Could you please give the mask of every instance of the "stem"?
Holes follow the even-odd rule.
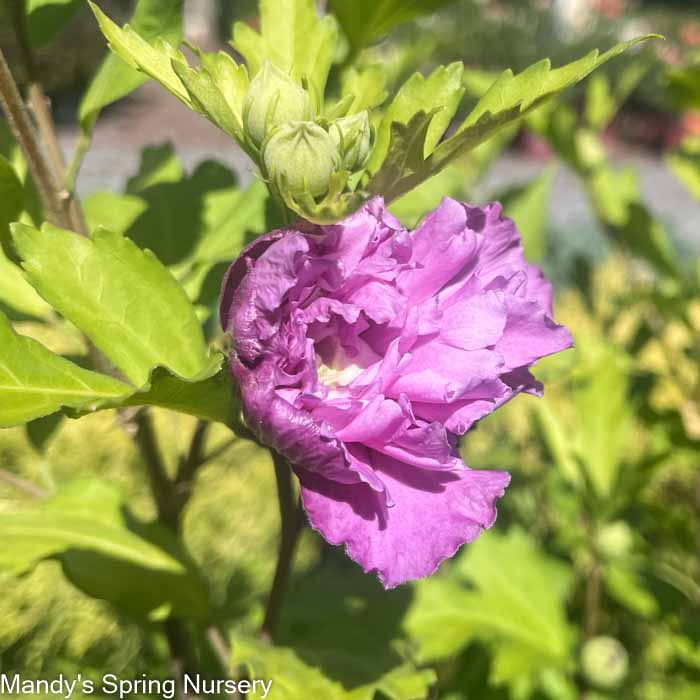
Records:
[[[67,187],[66,163],[50,108],[50,101],[46,95],[37,75],[33,52],[28,37],[25,14],[23,3],[10,0],[4,3],[9,6],[8,10],[14,27],[20,55],[29,84],[27,91],[28,102],[34,115],[40,136],[46,148],[48,159],[48,167],[52,172],[53,192],[67,218],[70,228],[87,236],[87,226],[82,209],[74,194],[74,180],[71,187]]]
[[[174,500],[173,485],[169,477],[158,446],[151,416],[147,410],[142,410],[135,416],[135,422],[137,429],[135,436],[135,442],[147,469],[150,487],[156,506],[158,520],[165,524],[173,531],[178,531],[179,515],[176,511]]]
[[[49,496],[49,492],[37,485],[4,469],[0,469],[0,481],[16,489],[37,500],[41,500],[45,499]]]
[[[33,125],[28,115],[20,94],[3,53],[0,48],[0,106],[6,117],[13,136],[25,155],[30,171],[35,182],[42,202],[47,212],[47,218],[53,223],[60,226],[69,227],[70,223],[66,209],[58,197],[57,192],[51,171],[44,157]]]
[[[295,498],[291,475],[291,468],[284,458],[273,452],[273,459],[277,484],[281,523],[281,538],[277,564],[263,624],[261,628],[261,636],[269,640],[274,640],[290,576],[294,554],[303,522],[301,502]]]

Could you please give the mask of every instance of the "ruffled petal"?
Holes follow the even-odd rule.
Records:
[[[385,588],[392,588],[407,581],[431,575],[445,559],[453,556],[460,546],[475,539],[485,529],[491,527],[496,517],[496,499],[502,496],[510,478],[506,472],[463,469],[450,472],[413,470],[388,457],[373,455],[374,467],[391,495],[394,506],[386,510],[377,494],[365,484],[343,486],[301,469],[297,470],[301,483],[303,504],[313,528],[317,530],[333,545],[345,545],[348,555],[368,572],[376,571]]]

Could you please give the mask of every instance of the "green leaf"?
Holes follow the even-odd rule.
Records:
[[[515,76],[510,69],[501,74],[451,137],[443,141],[420,163],[414,163],[403,176],[385,176],[383,165],[376,173],[367,189],[377,193],[380,184],[384,188],[382,192],[388,202],[404,194],[443,168],[460,155],[476,147],[506,127],[511,125],[567,88],[582,80],[597,68],[634,45],[657,35],[648,35],[617,45],[601,55],[596,49],[580,60],[553,70],[548,59],[538,62]],[[391,169],[401,159],[401,153],[392,155],[392,151],[399,151],[417,139],[396,129],[396,143],[391,145],[386,161]],[[413,129],[423,129],[423,121],[413,120]],[[431,137],[436,144],[443,135],[435,130]]]
[[[435,677],[431,670],[417,670],[399,650],[398,627],[411,597],[411,591],[405,588],[387,593],[375,579],[331,561],[320,569],[301,577],[291,592],[281,620],[278,638],[280,643],[292,649],[299,658],[319,669],[327,679],[340,683],[350,698],[371,700],[378,691],[395,700],[412,700],[426,697]]]
[[[335,18],[329,15],[318,18],[315,0],[260,0],[260,34],[248,25],[240,22],[234,24],[232,45],[246,60],[251,78],[259,72],[264,62],[268,60],[299,81],[306,77],[314,87],[318,99],[322,101],[334,55],[337,33],[337,24]]]
[[[273,686],[269,696],[271,700],[304,700],[308,698],[322,698],[326,700],[341,700],[345,696],[341,685],[326,679],[319,670],[304,663],[291,649],[276,647],[250,637],[237,636],[232,640],[233,656],[232,661],[235,667],[245,669],[250,678],[273,679]],[[262,698],[264,693],[258,688],[256,693],[248,693],[249,698]]]
[[[567,480],[576,485],[582,484],[582,477],[579,464],[574,454],[570,427],[562,421],[556,406],[552,404],[546,395],[543,400],[537,402],[535,410],[539,425],[542,431],[545,443],[556,466]]]
[[[611,85],[610,79],[606,76],[599,73],[593,76],[588,83],[586,94],[585,109],[586,122],[597,132],[603,131],[616,115],[622,105],[647,73],[652,65],[650,61],[638,59],[625,68],[615,85]]]
[[[682,144],[680,149],[666,156],[666,163],[676,176],[685,186],[694,198],[700,201],[700,138],[686,139]]]
[[[669,91],[677,106],[681,109],[696,109],[700,108],[700,60],[697,61],[681,68],[675,68],[669,71],[668,78]]]
[[[548,211],[555,171],[553,167],[548,167],[539,175],[526,184],[511,189],[494,198],[503,204],[504,214],[513,220],[521,234],[525,251],[525,257],[530,262],[539,262],[546,253],[546,230],[548,219]]]
[[[9,239],[9,224],[18,218],[24,207],[24,188],[13,167],[9,160],[0,155],[0,246],[6,250]]]
[[[121,195],[108,191],[92,193],[83,200],[83,207],[89,229],[93,231],[101,227],[123,235],[147,209],[149,205],[143,198],[131,195]]]
[[[165,265],[176,265],[190,259],[202,238],[207,232],[206,212],[209,200],[219,195],[236,191],[236,176],[228,169],[216,161],[207,161],[200,163],[191,175],[184,175],[179,161],[170,146],[146,149],[142,155],[142,163],[139,175],[129,181],[127,188],[128,195],[137,197],[145,203],[144,210],[125,231],[126,235],[135,241],[138,247],[151,249]],[[150,162],[158,158],[164,159],[159,167]],[[176,172],[179,176],[171,178]]]
[[[128,50],[134,43],[157,62],[161,54],[150,47],[150,42],[161,40],[176,45],[181,41],[183,30],[183,0],[139,0],[131,20],[128,32],[110,31],[112,27],[118,29],[94,4],[90,3],[102,30],[117,55],[108,55],[101,65],[89,86],[80,104],[79,113],[81,128],[86,132],[90,132],[101,110],[106,106],[128,94],[147,80],[149,74],[145,75],[134,70],[137,66],[134,61],[128,59]],[[173,75],[169,60],[164,58],[165,70]]]
[[[644,587],[643,582],[637,572],[630,567],[619,564],[609,564],[603,568],[604,583],[607,591],[616,601],[634,613],[644,618],[652,618],[658,611],[659,606],[655,597]]]
[[[195,68],[190,67],[184,54],[175,47],[180,41],[182,32],[164,31],[155,34],[140,30],[138,26],[125,25],[122,29],[110,19],[92,2],[91,6],[101,30],[116,56],[109,57],[115,60],[121,60],[140,73],[154,79],[191,109],[203,115],[229,135],[238,139],[245,148],[242,131],[241,116],[242,101],[248,88],[248,75],[245,67],[235,63],[232,58],[223,52],[208,54],[191,47],[200,60],[200,65]],[[145,76],[134,73],[143,83]]]
[[[52,437],[57,431],[63,421],[63,417],[60,413],[56,413],[36,419],[26,424],[25,428],[28,439],[37,452],[44,453],[47,445]]]
[[[596,493],[603,498],[610,497],[617,483],[620,467],[627,449],[627,438],[632,417],[632,412],[628,395],[628,372],[626,358],[618,349],[601,345],[592,350],[586,365],[586,382],[575,390],[574,401],[577,411],[577,423],[573,447],[583,465]]]
[[[654,219],[642,200],[637,174],[631,167],[617,171],[604,164],[595,169],[586,180],[592,202],[597,215],[608,228],[613,237],[628,248],[632,253],[646,260],[661,273],[673,276],[678,272],[675,250],[668,234],[660,222]]]
[[[25,9],[27,20],[27,31],[30,42],[34,48],[41,48],[52,42],[54,38],[59,35],[75,16],[82,6],[81,0],[26,0]]]
[[[248,73],[245,67],[235,63],[229,55],[221,51],[215,54],[196,53],[202,62],[197,68],[190,68],[186,61],[176,58],[172,59],[172,67],[187,91],[193,109],[203,114],[226,133],[242,142],[244,138],[242,119],[242,104],[249,85]]]
[[[337,17],[340,24],[352,47],[357,49],[367,46],[387,33],[397,26],[422,15],[427,15],[449,4],[453,0],[416,0],[409,2],[402,0],[330,0],[330,7]]]
[[[0,248],[0,306],[4,306],[15,312],[28,316],[43,319],[47,318],[51,312],[50,306],[44,302],[34,289],[27,281],[19,267],[7,258],[2,248]]]
[[[348,114],[354,114],[366,110],[372,110],[384,102],[388,94],[386,90],[386,75],[381,66],[373,65],[359,70],[353,67],[343,73],[341,93],[343,99],[351,96],[352,100],[348,109]]]
[[[244,190],[231,190],[209,193],[204,203],[204,231],[192,254],[192,260],[197,264],[209,268],[218,263],[228,263],[236,258],[245,244],[249,242],[256,236],[265,232],[266,218],[266,207],[269,201],[269,195],[266,185],[261,181],[256,179]]]
[[[574,639],[566,618],[565,604],[572,578],[565,566],[540,551],[532,539],[520,530],[512,529],[506,536],[490,531],[468,546],[448,576],[437,576],[417,584],[416,597],[406,618],[405,627],[418,644],[421,661],[430,661],[450,657],[477,637],[493,648],[494,667],[498,672],[496,680],[510,679],[514,664],[518,664],[518,673],[532,673],[549,668],[567,668]],[[474,588],[465,587],[468,581]]]
[[[185,381],[160,367],[154,370],[148,383],[128,396],[115,400],[106,399],[98,402],[87,411],[75,411],[78,416],[96,410],[131,406],[155,406],[191,415],[204,420],[219,422],[233,427],[238,419],[237,412],[240,410],[235,399],[235,392],[227,368],[220,369],[223,357],[219,356],[214,358],[211,364],[199,377]]]
[[[56,412],[62,407],[81,408],[103,399],[119,400],[133,392],[129,386],[115,379],[83,369],[69,361],[51,352],[35,340],[17,334],[7,319],[0,313],[0,427],[10,427]]]
[[[43,559],[58,558],[71,582],[89,595],[110,601],[126,612],[140,616],[159,614],[166,608],[176,614],[199,620],[205,619],[208,607],[208,593],[203,579],[177,539],[161,526],[139,522],[128,512],[125,501],[115,487],[92,478],[68,483],[49,501],[32,511],[0,513],[0,535],[4,544],[0,553],[0,568],[18,574],[27,572]]]
[[[30,282],[44,299],[88,336],[101,351],[138,387],[147,384],[152,368],[161,366],[184,379],[197,378],[211,363],[195,311],[184,291],[164,266],[148,251],[142,251],[129,239],[102,229],[96,231],[92,239],[45,225],[41,231],[16,223],[13,227],[14,240]]]
[[[464,93],[461,81],[464,66],[458,61],[447,66],[440,66],[426,78],[419,73],[414,74],[404,84],[386,110],[377,131],[374,147],[366,167],[371,174],[377,172],[384,162],[389,151],[392,134],[392,126],[396,124],[407,125],[415,115],[421,112],[434,114],[422,145],[422,158],[431,154],[454,116]]]
[[[390,673],[378,683],[358,687],[351,690],[323,675],[322,671],[304,660],[302,655],[289,648],[273,646],[252,638],[238,635],[233,639],[233,664],[245,669],[251,678],[273,679],[273,684],[269,697],[273,700],[305,700],[310,697],[332,700],[373,700],[378,692],[391,700],[421,700],[427,696],[428,689],[435,679],[434,673],[429,670],[417,671],[408,667],[402,667]],[[247,694],[252,698],[260,698],[264,695],[260,692]]]

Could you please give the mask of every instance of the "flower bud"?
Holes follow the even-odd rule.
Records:
[[[596,535],[595,541],[598,551],[606,558],[611,560],[622,557],[629,553],[634,544],[632,531],[628,525],[623,521],[616,521],[603,526]]]
[[[327,192],[331,176],[340,166],[340,158],[336,147],[328,132],[316,123],[307,121],[296,121],[283,124],[270,133],[262,147],[262,159],[268,175],[279,188],[283,187],[295,196],[306,194],[317,197]]]
[[[367,157],[370,149],[371,130],[367,110],[363,112],[338,119],[331,123],[329,130],[331,136],[341,154],[343,167],[351,171],[362,165]]]
[[[629,664],[629,659],[627,651],[621,643],[613,637],[599,636],[588,641],[582,651],[582,671],[589,682],[601,688],[611,689],[620,685],[627,675]]]
[[[276,126],[285,122],[302,120],[313,116],[310,96],[304,89],[273,64],[267,61],[251,83],[243,103],[243,121],[245,129],[252,142],[257,146],[261,145],[266,135]]]

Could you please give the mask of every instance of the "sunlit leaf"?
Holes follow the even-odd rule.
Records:
[[[145,616],[161,611],[165,607],[177,614],[202,620],[206,615],[208,605],[206,585],[195,566],[174,536],[161,526],[138,521],[129,512],[123,498],[115,487],[94,479],[86,479],[67,484],[50,500],[31,511],[0,513],[0,534],[4,544],[0,553],[0,569],[18,574],[25,573],[45,558],[58,558],[71,582],[89,595],[110,601],[128,613]]]
[[[46,225],[41,231],[16,223],[13,229],[14,240],[29,280],[43,298],[88,336],[103,353],[138,387],[145,385],[153,368],[161,366],[185,379],[198,377],[210,363],[202,332],[194,310],[185,293],[167,269],[148,251],[141,250],[128,238],[100,229],[90,239]]]
[[[566,619],[565,602],[571,582],[570,574],[564,565],[543,553],[529,536],[513,528],[506,536],[490,531],[468,546],[448,576],[438,576],[420,583],[416,586],[416,598],[405,621],[406,629],[420,645],[420,656],[425,661],[448,658],[475,639],[481,639],[492,646],[497,681],[509,681],[517,658],[518,674],[533,673],[546,668],[566,668],[574,637]],[[465,584],[468,580],[475,588],[468,588]]]
[[[89,132],[101,110],[106,106],[128,94],[147,80],[148,76],[133,70],[138,66],[132,61],[126,60],[120,48],[124,39],[120,36],[106,34],[108,40],[117,44],[114,50],[118,55],[109,54],[101,65],[83,97],[79,110],[79,117],[82,129]],[[130,22],[131,32],[130,36],[138,36],[142,42],[166,41],[176,45],[181,41],[183,29],[183,0],[139,0]],[[109,21],[96,6],[91,4],[104,33],[108,25]],[[172,71],[168,60],[167,68]]]
[[[339,21],[342,28],[353,48],[358,49],[368,45],[384,35],[396,26],[420,16],[432,13],[444,6],[448,5],[452,0],[420,0],[409,2],[402,0],[330,0],[329,4]]]
[[[234,26],[232,45],[246,60],[251,77],[257,75],[266,59],[299,81],[305,77],[311,82],[319,99],[323,99],[329,71],[334,57],[337,28],[335,18],[329,15],[319,18],[315,0],[260,0],[260,34],[243,22],[237,22]]]
[[[51,352],[35,340],[17,334],[7,319],[0,313],[0,428],[16,425],[56,412],[62,407],[80,408],[100,399],[111,399],[118,401],[132,392],[129,386],[113,378],[83,369],[71,362]]]

